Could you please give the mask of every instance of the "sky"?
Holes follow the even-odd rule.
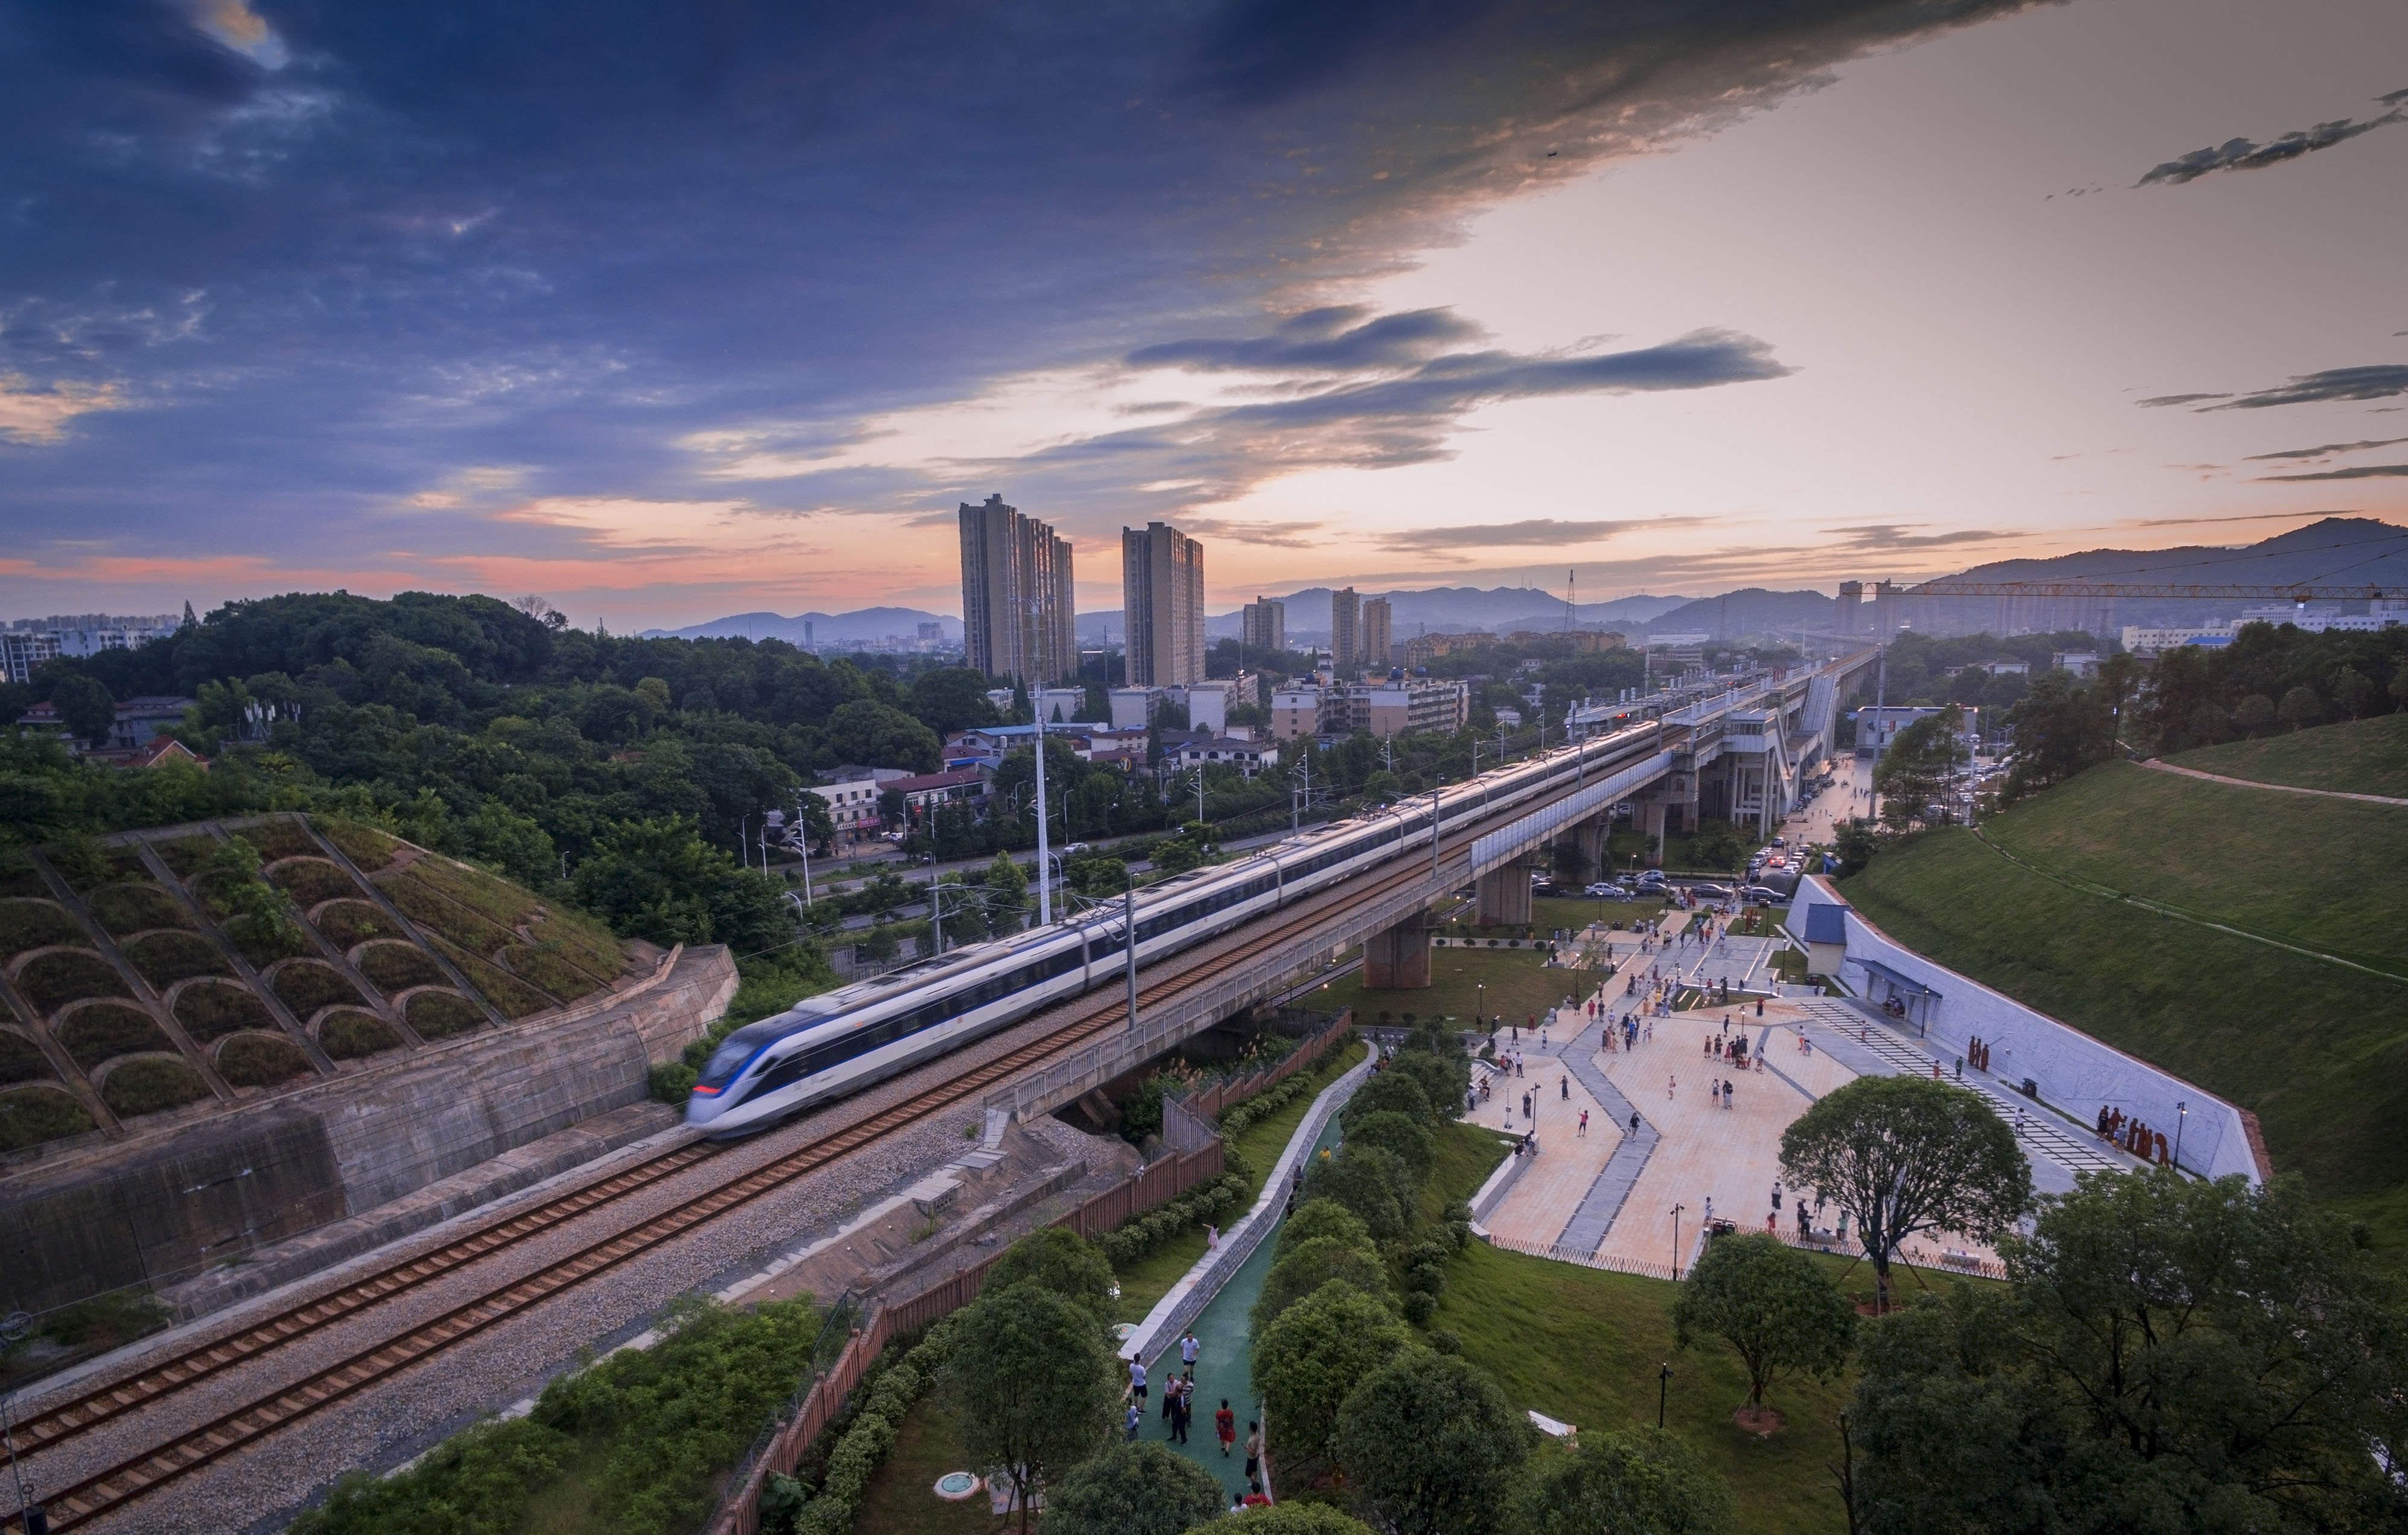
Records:
[[[997,493],[1074,541],[1082,608],[1119,608],[1118,528],[1165,519],[1204,540],[1211,607],[1306,585],[1578,585],[1582,598],[1917,576],[2088,548],[2248,542],[2336,512],[2408,524],[2408,16],[2396,0],[1656,0],[1651,5],[1298,0],[803,5],[398,5],[374,0],[0,0],[0,615],[161,611],[297,589],[529,593],[619,631],[757,610],[960,609],[953,507]]]

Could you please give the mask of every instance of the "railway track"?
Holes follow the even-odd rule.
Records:
[[[81,1527],[580,1284],[907,1126],[966,1099],[1125,1020],[1126,1003],[1106,991],[1070,1004],[1077,1015],[1042,1037],[719,1185],[667,1212],[606,1236],[537,1272],[495,1286],[459,1306],[52,1494],[46,1500],[52,1531]],[[82,1433],[497,1254],[723,1153],[724,1147],[694,1141],[474,1230],[451,1242],[40,1413],[18,1427],[22,1453],[64,1444]],[[1286,941],[1293,929],[1426,876],[1426,867],[1410,859],[1265,919],[1262,931],[1204,945],[1174,970],[1140,988],[1140,1006],[1159,1005],[1204,974],[1243,965]],[[1486,821],[1447,839],[1457,853],[1489,826]],[[22,1528],[11,1515],[0,1530]]]

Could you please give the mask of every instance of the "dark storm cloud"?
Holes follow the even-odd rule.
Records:
[[[2395,465],[2363,466],[2315,472],[2258,477],[2263,481],[2313,481],[2408,477],[2408,464]]]
[[[2247,456],[2244,461],[2256,461],[2318,458],[2337,453],[2370,450],[2408,441],[2408,438],[2388,439],[2378,439],[2344,443],[2331,443],[2311,448],[2285,450]]]
[[[1395,6],[1363,0],[786,7],[255,0],[83,0],[16,6],[0,34],[0,381],[88,405],[50,437],[0,446],[0,488],[21,552],[70,537],[157,554],[236,547],[327,559],[411,546],[433,525],[400,504],[471,466],[514,466],[520,495],[719,495],[681,443],[695,432],[766,419],[844,419],[968,395],[1002,373],[1144,353],[1148,338],[1229,336],[1307,283],[1370,273],[1537,176],[1565,177],[1772,101],[1861,50],[2019,7],[2019,0],[1669,0],[1652,7],[1566,7],[1528,0]],[[1722,365],[1702,351],[1625,362],[1468,354],[1450,377],[1438,365],[1467,335],[1446,315],[1365,317],[1341,310],[1255,339],[1275,368],[1347,377],[1358,398],[1267,402],[1290,421],[1442,421],[1454,402],[1588,389],[1676,387]],[[443,537],[488,548],[524,545],[536,533],[461,517]],[[1191,340],[1183,367],[1259,366],[1254,360]],[[1388,434],[1395,455],[1431,451],[1409,423]],[[1361,382],[1364,366],[1407,369],[1404,378]],[[890,495],[871,475],[844,494]]]
[[[1428,527],[1384,534],[1379,541],[1386,548],[1403,552],[1467,549],[1571,546],[1598,542],[1635,529],[1697,525],[1706,519],[1686,517],[1651,520],[1590,520],[1533,519],[1503,524]]]
[[[2154,166],[2135,185],[2183,184],[2215,171],[2263,168],[2296,159],[2408,118],[2396,104],[2408,99],[2408,89],[2377,97],[2378,103],[2395,109],[2362,122],[2343,118],[2288,133],[2264,144],[2236,136],[2218,146],[2200,149]]]

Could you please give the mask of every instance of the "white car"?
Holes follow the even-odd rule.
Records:
[[[1600,882],[1585,886],[1584,895],[1588,897],[1618,901],[1627,901],[1634,898],[1630,892],[1619,885],[1612,883]]]

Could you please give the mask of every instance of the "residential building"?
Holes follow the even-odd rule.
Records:
[[[878,799],[886,783],[913,776],[901,769],[845,767],[836,769],[829,783],[806,786],[806,791],[818,796],[827,802],[838,843],[853,843],[875,838],[882,828]]]
[[[1996,660],[1976,664],[1987,674],[1993,676],[2012,675],[2028,676],[2031,670],[2029,662],[2017,660]]]
[[[1357,665],[1367,669],[1385,669],[1401,658],[1391,657],[1391,611],[1388,599],[1384,597],[1367,598],[1361,604]]]
[[[1241,648],[1248,653],[1265,654],[1284,651],[1286,647],[1284,602],[1258,596],[1254,602],[1245,605],[1241,610],[1240,635]]]
[[[1386,738],[1409,732],[1453,732],[1465,727],[1469,720],[1469,686],[1462,681],[1391,676],[1386,681],[1362,689],[1366,717],[1362,727],[1376,737]]]
[[[2234,624],[2219,623],[2197,626],[2151,626],[2125,625],[2121,633],[2122,644],[2127,651],[2137,656],[2152,656],[2167,650],[2191,645],[2217,648],[2230,644],[2236,631]]]
[[[932,774],[910,775],[885,781],[877,785],[881,796],[891,793],[901,795],[908,815],[914,823],[939,806],[950,803],[978,805],[983,802],[992,781],[992,769],[974,767],[953,768]]]
[[[2096,652],[2064,652],[2052,653],[2052,668],[2068,671],[2078,677],[2089,677],[2096,672],[2100,657]]]
[[[1942,711],[1937,707],[1892,706],[1869,706],[1856,711],[1856,754],[1877,756],[1885,753],[1899,731],[1918,720],[1934,716]],[[1965,730],[1970,734],[1976,732],[1979,710],[1966,707],[1962,711]]]
[[[1411,638],[1404,642],[1402,664],[1410,669],[1426,666],[1430,660],[1449,654],[1496,643],[1496,638],[1492,633],[1472,633],[1426,634]]]
[[[1169,696],[1168,690],[1157,687],[1129,686],[1113,688],[1109,691],[1111,723],[1115,729],[1144,730]]]
[[[1189,727],[1194,730],[1221,733],[1226,730],[1228,708],[1239,690],[1238,681],[1197,681],[1184,690]]]
[[[1032,692],[1031,702],[1039,716],[1050,724],[1070,722],[1085,709],[1086,696],[1084,687],[1049,687]]]
[[[0,681],[17,683],[28,682],[34,671],[62,654],[56,631],[8,630],[0,633]]]
[[[1311,684],[1294,684],[1274,690],[1270,711],[1270,735],[1273,739],[1284,741],[1316,735],[1321,732],[1326,690]]]
[[[1047,524],[1025,516],[992,494],[982,505],[959,504],[959,518],[967,664],[987,675],[1042,684],[1074,676],[1077,667],[1071,546]]]
[[[1351,675],[1360,670],[1364,663],[1360,647],[1361,604],[1354,588],[1349,587],[1332,593],[1332,666],[1340,676]]]
[[[1277,749],[1263,742],[1214,735],[1207,732],[1188,732],[1175,742],[1166,740],[1165,762],[1178,771],[1211,766],[1235,766],[1249,779],[1258,776],[1267,766],[1276,764]]]
[[[1150,523],[1144,530],[1123,529],[1126,679],[1132,686],[1177,686],[1203,680],[1205,671],[1203,554],[1201,544],[1168,524]]]

